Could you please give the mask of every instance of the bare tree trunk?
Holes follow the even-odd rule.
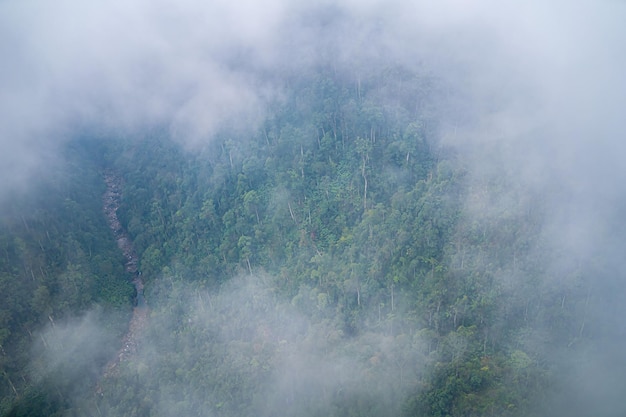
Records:
[[[297,225],[297,221],[296,220],[290,204],[290,202],[288,202],[288,206],[290,214],[291,217],[295,224]]]
[[[25,227],[28,233],[29,232],[30,234],[30,230],[28,225],[23,215],[21,215],[21,218]]]
[[[266,141],[266,143],[269,147],[270,145],[270,143],[269,138],[267,132],[267,130],[265,129],[263,129],[264,134]]]
[[[588,306],[590,297],[591,289],[591,287],[589,287],[585,303],[584,313],[583,318],[579,332],[579,337],[582,338],[586,322]]]
[[[363,201],[364,208],[364,212],[367,208],[367,193],[368,183],[365,170],[366,166],[366,158],[367,157],[363,156],[362,171],[362,176],[364,180],[364,203]]]
[[[16,397],[19,397],[19,395],[16,389],[9,376],[5,372],[4,374],[10,386]]]
[[[301,157],[300,161],[301,177],[304,178],[304,168],[303,170],[304,164],[304,156],[303,147],[301,143],[300,149]]]

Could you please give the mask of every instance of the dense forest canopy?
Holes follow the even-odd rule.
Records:
[[[0,29],[24,48],[21,54],[0,40],[0,51],[13,59],[0,78],[13,102],[0,98],[3,184],[0,188],[0,412],[4,416],[166,416],[173,415],[226,416],[461,416],[624,415],[620,389],[626,379],[623,313],[623,207],[619,107],[626,100],[617,69],[625,68],[617,52],[622,8],[609,2],[567,8],[530,3],[508,10],[484,0],[471,7],[452,0],[439,6],[340,2],[307,7],[275,1],[261,8],[252,4],[203,6],[189,0],[164,12],[140,0],[135,9],[117,2],[74,10],[86,20],[68,22],[66,12],[77,5],[67,0],[54,11],[40,1],[25,2],[51,12],[51,25],[10,2],[0,5]],[[113,17],[122,18],[120,31],[110,30]],[[39,53],[39,42],[58,56]],[[593,33],[582,40],[580,26]]]

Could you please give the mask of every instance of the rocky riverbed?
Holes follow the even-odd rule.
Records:
[[[141,331],[146,325],[149,313],[148,307],[143,293],[144,289],[142,273],[138,270],[138,256],[134,249],[132,241],[118,219],[117,212],[121,202],[122,179],[111,171],[105,171],[104,178],[107,188],[103,196],[103,211],[119,247],[125,258],[125,269],[135,288],[136,294],[133,313],[128,330],[123,339],[121,347],[115,357],[107,364],[104,374],[105,378],[113,374],[120,363],[133,355],[137,351],[138,338]]]

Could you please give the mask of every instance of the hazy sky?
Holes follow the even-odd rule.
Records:
[[[514,1],[505,3],[487,0],[401,1],[323,1],[314,6],[282,0],[256,1],[140,0],[130,2],[118,0],[83,2],[64,0],[52,3],[40,0],[0,1],[0,165],[3,178],[17,178],[70,136],[76,125],[123,130],[164,122],[179,139],[193,143],[208,140],[216,128],[235,119],[253,123],[263,116],[265,101],[280,95],[281,71],[309,71],[326,57],[358,74],[395,63],[429,68],[455,87],[481,122],[472,139],[493,140],[520,135],[546,125],[551,129],[540,149],[557,168],[569,171],[571,162],[590,147],[610,152],[619,142],[614,136],[622,130],[621,116],[626,94],[623,78],[626,56],[623,24],[626,11],[623,1]],[[615,152],[601,157],[614,164]]]

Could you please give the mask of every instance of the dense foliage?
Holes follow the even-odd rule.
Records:
[[[36,201],[20,200],[6,210],[2,233],[0,328],[3,412],[18,403],[8,415],[34,415],[25,403],[47,415],[190,415],[529,416],[537,407],[549,407],[543,400],[555,371],[546,354],[546,346],[563,348],[583,341],[588,293],[582,273],[576,286],[551,286],[543,282],[550,255],[540,233],[543,212],[539,196],[529,202],[506,177],[475,178],[464,165],[463,158],[438,143],[437,80],[395,69],[357,83],[336,74],[294,78],[291,89],[254,134],[223,132],[199,152],[186,150],[159,129],[134,140],[79,140],[67,150],[68,172],[54,184],[43,184]],[[131,288],[122,266],[123,261],[102,215],[101,196],[104,191],[101,173],[106,166],[123,178],[123,201],[118,213],[138,252],[152,314],[138,353],[114,375],[101,381],[101,395],[94,395],[96,373],[58,369],[39,382],[29,379],[27,367],[35,355],[27,346],[39,342],[33,334],[44,325],[86,312],[96,303],[103,305],[111,321],[124,322],[112,313],[130,305]],[[80,369],[102,366],[111,350],[103,350]],[[92,381],[84,390],[75,390],[75,383],[86,378]]]
[[[39,364],[46,356],[37,350],[43,347],[52,349],[57,337],[42,332],[43,325],[58,327],[57,333],[61,333],[66,320],[100,306],[110,319],[102,322],[104,334],[108,329],[114,334],[123,331],[121,321],[127,317],[132,296],[132,288],[123,271],[120,254],[102,213],[102,194],[104,190],[99,164],[91,158],[93,151],[77,143],[68,147],[63,155],[64,163],[39,182],[30,193],[14,196],[3,205],[0,238],[2,257],[0,262],[0,372],[2,376],[0,395],[3,399],[0,410],[5,411],[15,399],[46,408],[67,401],[61,393],[46,397],[36,386],[50,384],[57,387],[78,385],[81,380],[93,385],[93,377],[79,367],[75,369],[48,369],[46,364]],[[100,356],[100,367],[108,359]],[[82,359],[77,356],[73,361],[80,364]]]

